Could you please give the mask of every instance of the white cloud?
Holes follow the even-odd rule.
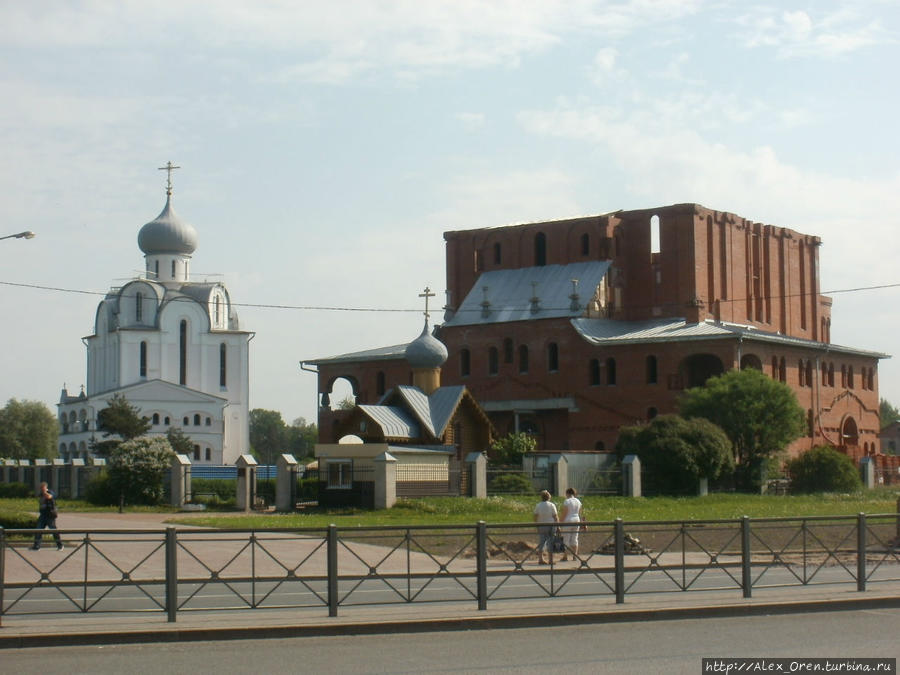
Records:
[[[804,11],[781,11],[779,15],[771,8],[757,9],[741,16],[736,21],[743,29],[741,40],[745,46],[752,48],[774,48],[780,57],[829,57],[840,56],[867,47],[897,41],[884,30],[878,18],[867,19],[845,9],[813,17]]]

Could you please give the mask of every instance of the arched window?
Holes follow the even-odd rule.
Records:
[[[147,376],[147,345],[146,341],[141,341],[139,348],[139,377],[144,378]]]
[[[799,386],[805,386],[806,382],[805,377],[806,373],[806,369],[804,365],[802,358],[798,364],[798,374]]]
[[[504,363],[511,364],[513,361],[513,356],[514,352],[512,339],[506,337],[503,342],[504,358]]]
[[[808,435],[811,439],[814,435],[814,415],[812,409],[808,409],[807,414],[807,427]]]
[[[170,417],[166,416],[164,419],[164,424],[167,426],[171,425],[170,424]]]
[[[179,385],[186,385],[187,375],[187,321],[183,319],[180,323],[179,348]]]
[[[380,396],[384,394],[386,389],[385,374],[383,371],[379,371],[376,375],[376,393]]]
[[[188,426],[189,424],[189,419],[186,415],[183,419],[183,426]]]
[[[614,358],[607,358],[605,363],[606,367],[606,384],[611,386],[616,384],[616,362]]]
[[[581,256],[588,256],[590,252],[590,239],[589,234],[585,233],[581,235]]]
[[[491,346],[488,351],[488,375],[494,375],[498,374],[499,364],[499,353],[497,347]]]
[[[139,323],[142,321],[143,297],[143,293],[137,291],[135,298],[135,321]]]
[[[557,343],[551,342],[548,346],[548,351],[547,355],[548,363],[548,370],[551,372],[558,372],[559,368],[559,355]]]
[[[646,384],[656,384],[658,381],[658,376],[657,367],[658,369],[657,356],[651,355],[646,357],[645,361],[646,365]]]
[[[171,278],[174,279],[176,274],[176,261],[172,259],[171,266]]]
[[[225,388],[227,385],[227,348],[225,343],[221,343],[219,349],[219,383],[220,387]]]
[[[470,359],[470,352],[468,348],[463,348],[460,352],[460,375],[464,377],[470,375],[471,366]]]
[[[210,417],[206,417],[205,420],[205,424],[207,427],[211,426],[211,419]]]
[[[600,385],[600,363],[598,359],[591,359],[589,365],[589,381],[591,386],[595,386]]]
[[[848,372],[847,376],[848,382],[848,386],[851,390],[855,387],[853,366],[852,365],[848,367]]]
[[[220,324],[221,302],[221,298],[217,293],[215,297],[214,321],[217,328]]]
[[[812,362],[810,359],[806,364],[806,384],[809,388],[813,386],[813,371]]]
[[[199,461],[200,459],[200,446],[197,444],[195,444],[193,450],[194,448],[194,460]]]
[[[502,258],[501,243],[494,243],[493,247],[494,259],[494,264],[499,265],[502,263]]]
[[[529,367],[529,358],[528,347],[525,345],[520,345],[518,350],[519,362],[519,373],[523,374],[528,373]]]
[[[595,448],[593,448],[597,451],[605,451],[605,443],[602,441],[597,441],[595,444]]]
[[[656,407],[650,407],[647,411],[647,419],[650,420],[654,419],[658,414],[658,411]]]
[[[199,414],[195,414],[193,419],[194,423],[195,426],[199,426],[201,422],[200,419],[201,419]]]
[[[152,424],[157,426],[160,422],[160,416],[157,412],[152,415]]]
[[[154,270],[154,274],[156,279],[159,279],[159,260],[155,261]]]
[[[211,458],[211,449],[207,447],[205,450],[205,460],[210,462]]]
[[[870,390],[874,390],[874,368],[870,368],[868,372],[868,389]]]
[[[547,259],[547,248],[546,235],[541,232],[535,235],[534,244],[534,261],[535,266],[545,266]]]
[[[772,358],[772,375],[771,375],[774,380],[777,380],[779,376],[779,371],[778,358],[774,356]]]
[[[786,365],[784,357],[781,357],[779,364],[779,380],[782,382],[786,382]]]
[[[828,378],[828,383],[830,387],[834,387],[834,365],[832,361],[829,365]]]

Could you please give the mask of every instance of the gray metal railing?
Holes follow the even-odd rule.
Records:
[[[335,617],[341,607],[398,603],[466,601],[485,609],[490,602],[521,598],[611,596],[617,604],[636,594],[697,591],[733,591],[748,599],[756,589],[850,583],[861,593],[873,582],[900,582],[900,514],[851,516],[693,521],[589,522],[579,534],[578,550],[571,546],[542,565],[537,560],[535,524],[353,527],[249,530],[210,530],[190,529],[85,531],[61,530],[65,548],[58,552],[47,530],[42,531],[48,550],[30,550],[36,530],[0,530],[0,611],[1,615],[106,612],[164,612],[173,623],[180,611],[320,607]]]

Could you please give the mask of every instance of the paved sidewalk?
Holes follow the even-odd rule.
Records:
[[[279,610],[258,609],[180,612],[175,623],[168,623],[165,613],[41,615],[4,617],[0,629],[0,649],[67,645],[165,642],[440,631],[694,618],[900,607],[900,583],[887,583],[862,593],[845,587],[837,590],[833,587],[765,590],[746,600],[734,592],[682,592],[627,596],[626,604],[616,605],[614,597],[548,598],[492,601],[484,611],[479,611],[474,601],[459,602],[340,607],[338,617],[329,617],[327,608]]]
[[[866,592],[858,592],[851,584],[754,589],[754,597],[744,600],[739,590],[629,594],[624,604],[616,605],[614,595],[490,601],[486,610],[478,611],[476,601],[340,606],[337,617],[328,617],[328,607],[293,609],[252,609],[178,612],[176,623],[168,623],[166,612],[124,613],[102,613],[4,616],[0,625],[0,649],[59,645],[181,641],[412,632],[545,625],[557,625],[817,611],[887,607],[900,607],[900,581],[870,583]],[[64,529],[158,529],[164,526],[165,514],[66,514]],[[48,549],[52,547],[52,539],[45,541]],[[59,555],[48,550],[37,553]]]

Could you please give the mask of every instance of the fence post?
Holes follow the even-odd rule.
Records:
[[[751,560],[750,529],[750,519],[747,515],[741,517],[741,558],[743,598],[750,598],[752,594]]]
[[[477,522],[476,564],[477,586],[478,610],[486,610],[487,598],[487,541],[486,524],[483,520]]]
[[[865,513],[859,512],[857,519],[857,590],[863,593],[866,589],[866,550],[867,534],[866,530],[867,526]]]
[[[167,618],[168,622],[176,622],[178,595],[177,556],[177,546],[176,531],[174,527],[167,527],[165,535],[166,599]]]
[[[4,570],[5,551],[6,545],[5,532],[4,528],[0,525],[0,626],[2,626],[2,617],[4,605],[5,568]]]
[[[624,564],[624,524],[622,518],[617,518],[614,523],[615,559],[615,582],[616,604],[623,604],[625,593]]]
[[[327,592],[330,617],[336,617],[338,608],[338,572],[337,549],[337,527],[333,524],[329,524],[327,532]]]

